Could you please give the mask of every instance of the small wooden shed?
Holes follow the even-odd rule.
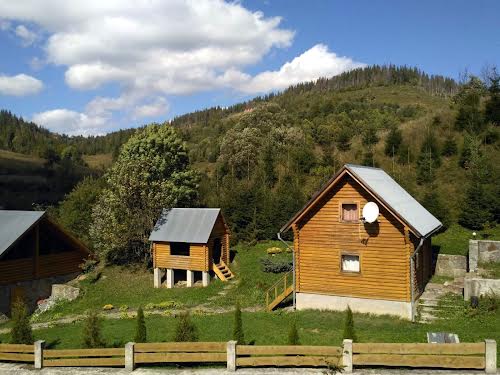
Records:
[[[48,297],[51,291],[51,284],[66,281],[81,271],[79,266],[89,255],[89,250],[84,244],[67,232],[60,226],[51,220],[44,211],[22,211],[0,210],[0,312],[9,313],[11,302],[21,296],[32,308],[37,300]]]
[[[294,234],[295,278],[296,308],[301,309],[313,308],[343,310],[350,306],[353,311],[396,315],[409,319],[414,317],[416,310],[415,303],[432,274],[431,236],[443,225],[382,169],[347,164],[281,229],[281,233],[292,228]],[[367,223],[362,216],[363,207],[369,202],[375,203],[379,209],[378,217],[374,223]]]
[[[149,239],[152,243],[152,253],[154,272],[154,287],[159,288],[165,280],[167,288],[172,288],[175,282],[174,271],[186,271],[186,282],[188,287],[192,287],[197,278],[201,278],[203,286],[207,286],[212,272],[222,281],[226,281],[235,277],[229,268],[230,259],[229,238],[229,229],[219,208],[173,208],[164,210],[154,227]]]

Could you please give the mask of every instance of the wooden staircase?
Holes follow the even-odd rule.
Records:
[[[225,264],[223,260],[221,258],[220,263],[216,264],[214,263],[212,267],[213,270],[216,275],[221,281],[225,282],[234,278],[235,276],[226,264]]]
[[[271,311],[290,295],[293,293],[293,270],[287,273],[270,288],[266,292],[266,307],[268,311]]]

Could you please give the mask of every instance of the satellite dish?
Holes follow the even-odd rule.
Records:
[[[368,202],[364,206],[362,211],[363,221],[367,223],[373,223],[378,220],[377,219],[379,214],[379,209],[376,203],[372,202]]]

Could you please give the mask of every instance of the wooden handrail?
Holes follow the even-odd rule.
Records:
[[[270,287],[266,292],[266,307],[267,307],[274,301],[283,293],[285,293],[289,287],[288,283],[289,284],[290,279],[293,283],[293,271],[289,271],[281,278]],[[274,297],[271,302],[270,300],[270,294],[273,293],[274,291]],[[283,287],[283,289],[278,292],[278,288],[280,288]],[[292,288],[293,286],[294,285],[290,285]]]

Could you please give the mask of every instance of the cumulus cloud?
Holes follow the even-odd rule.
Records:
[[[284,89],[291,85],[306,81],[316,80],[321,77],[328,77],[337,75],[350,70],[366,66],[366,64],[354,61],[347,57],[339,57],[333,52],[329,51],[327,45],[319,44],[313,47],[291,61],[286,63],[277,71],[268,71],[260,73],[253,77],[242,75],[239,78],[242,83],[239,87],[242,91],[250,93],[258,93]]]
[[[22,45],[26,47],[31,45],[36,41],[38,37],[36,33],[28,29],[26,26],[22,25],[18,25],[15,29],[15,33],[22,41]]]
[[[10,22],[6,21],[7,20],[0,19],[0,31],[4,31],[9,30],[11,26]]]
[[[134,118],[140,118],[155,117],[166,114],[169,107],[166,99],[162,97],[158,97],[152,102],[141,105],[135,106],[133,113]]]
[[[108,129],[109,123],[109,119],[103,116],[90,116],[86,114],[66,109],[54,109],[48,111],[37,113],[32,118],[33,122],[55,132],[71,135],[93,135],[105,133]]]
[[[43,82],[31,76],[24,74],[20,74],[13,76],[9,76],[0,74],[0,94],[4,95],[17,96],[23,96],[35,94],[39,92],[43,89]]]

